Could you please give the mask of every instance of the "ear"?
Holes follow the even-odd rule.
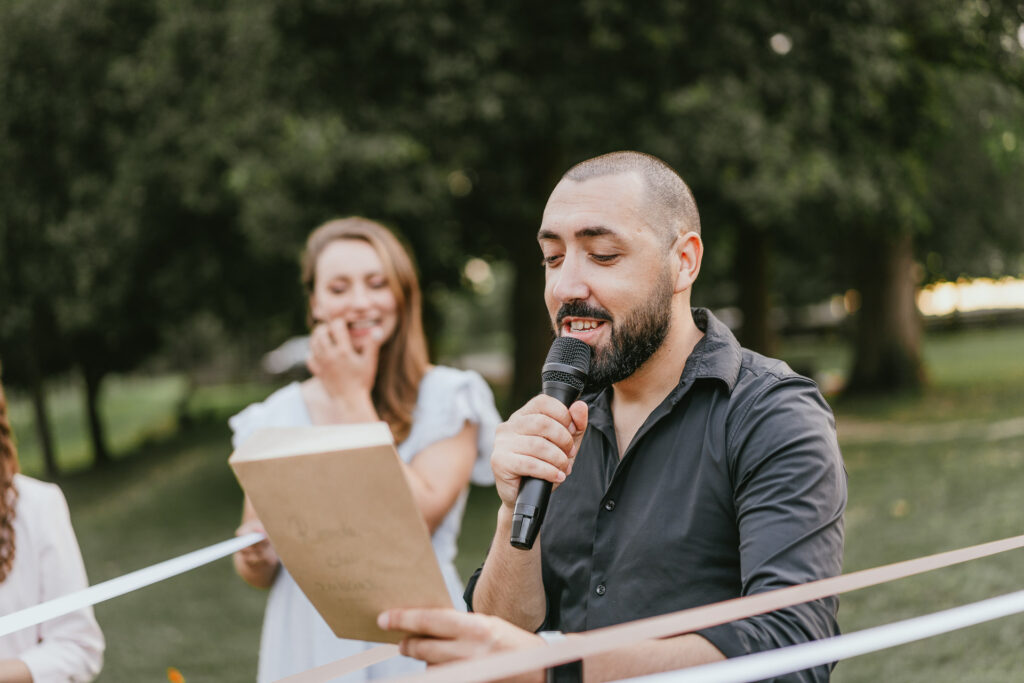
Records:
[[[703,244],[701,238],[697,233],[690,231],[678,236],[672,246],[672,253],[678,265],[674,291],[678,293],[686,291],[691,288],[699,273],[703,255]]]

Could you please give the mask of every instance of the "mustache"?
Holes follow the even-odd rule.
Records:
[[[573,301],[562,304],[556,315],[556,327],[561,328],[564,318],[569,317],[576,317],[587,318],[612,322],[613,319],[610,313],[604,309],[593,306],[581,301]]]

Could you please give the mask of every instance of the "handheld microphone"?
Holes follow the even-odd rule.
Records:
[[[558,337],[553,342],[542,369],[542,393],[557,399],[567,407],[579,398],[590,370],[591,350],[589,345],[573,337]],[[552,482],[530,477],[522,477],[514,509],[510,543],[514,547],[527,550],[532,549],[545,515],[552,488]]]

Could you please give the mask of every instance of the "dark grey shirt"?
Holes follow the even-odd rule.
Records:
[[[611,388],[589,398],[589,424],[570,477],[553,493],[541,533],[543,580],[549,609],[544,628],[579,632],[833,576],[841,572],[846,476],[836,439],[833,415],[812,381],[793,372],[786,364],[741,348],[730,331],[705,309],[693,309],[696,324],[706,333],[689,357],[677,386],[647,418],[620,459],[610,410]],[[730,657],[838,634],[837,597],[703,630],[699,633]],[[777,680],[826,681],[831,667],[824,666]],[[467,603],[472,604],[473,580],[467,590]]]

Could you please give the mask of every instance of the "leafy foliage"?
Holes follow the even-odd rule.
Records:
[[[877,332],[855,338],[865,384],[884,377],[920,378],[913,322],[886,302],[907,300],[914,278],[898,277],[916,256],[932,278],[963,273],[1011,273],[1020,268],[1022,195],[1015,191],[1024,173],[1022,9],[1005,2],[845,0],[826,4],[774,3],[594,0],[584,3],[352,0],[347,2],[260,0],[225,3],[105,0],[85,8],[63,0],[12,0],[0,6],[0,286],[0,350],[13,381],[81,368],[94,395],[106,373],[129,369],[213,320],[233,339],[266,346],[301,328],[304,310],[294,264],[306,232],[331,216],[354,213],[380,218],[401,232],[416,255],[427,291],[455,288],[468,254],[509,261],[517,274],[511,304],[517,372],[512,404],[537,390],[535,372],[549,341],[534,236],[546,196],[567,166],[589,156],[624,147],[656,153],[679,169],[699,198],[709,248],[696,302],[715,305],[742,302],[750,329],[769,325],[768,306],[806,302],[878,279],[878,253],[902,254],[876,294],[864,293],[863,327]]]

